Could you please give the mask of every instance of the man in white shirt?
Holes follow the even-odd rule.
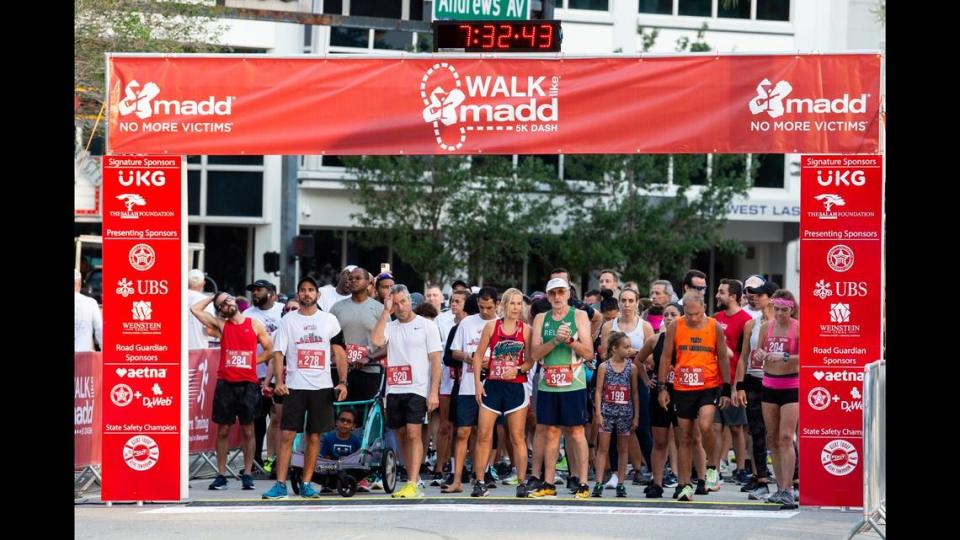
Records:
[[[82,276],[79,271],[75,269],[75,352],[95,352],[94,339],[97,346],[102,350],[102,315],[96,300],[80,293]]]
[[[424,449],[421,437],[421,430],[427,414],[439,406],[439,390],[442,346],[436,325],[431,321],[413,312],[410,292],[405,285],[395,285],[385,299],[384,309],[373,329],[370,343],[376,347],[387,346],[387,426],[397,434],[408,472],[408,484],[392,496],[396,498],[416,498],[424,496],[418,485],[420,465],[423,461]],[[397,316],[396,320],[390,321],[391,311]]]
[[[318,310],[318,285],[312,277],[307,276],[300,279],[297,286],[300,309],[282,317],[274,347],[274,375],[278,381],[274,393],[285,397],[281,421],[282,434],[278,457],[276,484],[261,497],[265,499],[283,499],[287,497],[286,478],[291,458],[292,444],[297,431],[303,430],[307,435],[303,482],[300,495],[305,498],[319,498],[319,491],[311,485],[311,480],[320,448],[320,434],[334,427],[333,401],[343,401],[347,394],[346,382],[342,381],[334,387],[331,375],[330,360],[332,356],[340,373],[347,373],[347,360],[343,334],[335,316]],[[287,371],[285,379],[283,373],[284,365]]]
[[[204,325],[195,317],[190,312],[190,307],[198,303],[208,296],[203,293],[205,281],[204,273],[198,269],[193,269],[188,272],[188,288],[187,295],[188,317],[188,350],[209,348],[210,335]],[[205,311],[212,316],[216,316],[212,303],[207,305]]]
[[[254,453],[254,459],[263,468],[262,454],[264,437],[266,434],[268,455],[271,456],[268,468],[272,468],[280,432],[280,417],[283,397],[276,395],[277,401],[273,400],[271,384],[272,374],[272,356],[270,362],[256,364],[258,380],[261,386],[261,405],[254,422],[256,447]],[[268,280],[260,279],[247,286],[246,290],[250,292],[252,306],[244,311],[242,315],[261,321],[273,341],[276,337],[282,315],[282,306],[276,302],[276,286]],[[266,419],[267,414],[271,419],[268,433]],[[262,346],[258,345],[257,356],[263,353]]]
[[[351,297],[350,279],[351,273],[356,267],[355,265],[348,265],[339,273],[337,286],[325,285],[319,289],[319,306],[322,311],[329,312],[334,304],[340,301]]]

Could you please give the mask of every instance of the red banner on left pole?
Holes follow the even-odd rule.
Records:
[[[182,253],[182,158],[178,156],[105,156],[103,162],[103,289],[104,339],[102,377],[103,399],[102,428],[102,501],[166,501],[183,499],[183,420],[181,339],[183,282]]]

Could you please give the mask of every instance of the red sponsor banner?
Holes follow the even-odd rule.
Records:
[[[191,350],[189,354],[189,368],[188,372],[189,384],[188,420],[189,440],[189,453],[216,452],[217,425],[212,421],[213,398],[218,379],[218,369],[220,361],[220,348]],[[242,433],[237,422],[231,429],[228,444],[230,448],[242,448]]]
[[[178,156],[105,156],[103,163],[103,309],[104,313],[102,451],[102,499],[106,501],[141,500],[180,500],[185,495],[184,460],[181,438],[185,405],[180,397],[183,374],[181,366],[183,272],[181,264],[183,248],[181,208],[185,199],[181,176],[182,157]]]
[[[289,58],[216,56],[138,57],[133,55],[109,56],[109,153],[234,154],[398,154],[719,153],[878,152],[879,146],[880,54],[745,56],[554,58],[473,58],[419,55],[390,59],[364,58]]]
[[[100,428],[102,410],[101,387],[101,369],[102,355],[98,352],[79,352],[75,354],[74,377],[75,399],[75,467],[79,468],[91,465],[99,465],[101,461]]]
[[[801,321],[801,357],[799,438],[800,466],[804,473],[803,505],[834,506],[862,506],[862,400],[864,365],[881,358],[882,257],[883,243],[882,201],[883,197],[882,157],[875,155],[806,155],[801,158],[800,302],[803,307]]]

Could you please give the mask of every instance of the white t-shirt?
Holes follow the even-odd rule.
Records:
[[[252,306],[243,312],[243,315],[250,317],[259,321],[264,325],[272,340],[276,340],[276,335],[278,331],[282,314],[282,306],[278,303],[274,301],[274,305],[268,310],[263,310],[257,306]],[[268,362],[257,363],[257,376],[260,380],[266,377],[268,368]],[[263,353],[263,348],[258,341],[257,350],[257,356]]]
[[[93,342],[94,338],[102,348],[102,315],[96,300],[75,291],[75,352],[94,352]]]
[[[301,311],[287,313],[281,320],[274,344],[274,351],[283,353],[287,370],[286,381],[287,388],[301,390],[312,390],[332,388],[331,365],[334,361],[330,340],[342,332],[339,323],[333,315],[320,311],[309,316],[303,315]]]
[[[209,296],[205,293],[188,289],[187,293],[188,345],[189,350],[208,348],[211,337],[206,334],[204,324],[192,314],[190,308]],[[216,318],[216,315],[212,301],[204,310]]]
[[[472,357],[478,347],[484,326],[490,321],[481,318],[479,314],[467,316],[462,320],[458,328],[457,333],[451,346],[451,350],[458,350],[468,354],[470,358],[464,364],[461,376],[459,395],[475,395],[475,384]],[[489,358],[489,347],[486,354]]]
[[[427,398],[430,385],[430,366],[429,353],[442,353],[439,331],[433,322],[417,314],[409,323],[402,323],[398,320],[391,321],[386,324],[385,333],[387,344],[387,394],[403,394],[412,393]]]
[[[344,299],[351,298],[352,294],[341,295],[336,291],[336,287],[328,285],[319,288],[320,295],[318,301],[318,305],[322,311],[329,312],[334,304]]]

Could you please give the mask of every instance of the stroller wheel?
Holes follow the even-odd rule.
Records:
[[[298,467],[290,467],[289,474],[288,474],[293,492],[298,495],[300,494],[303,476],[303,472],[302,468]]]
[[[344,474],[339,477],[337,483],[337,492],[343,497],[352,497],[356,493],[358,485],[356,479],[351,476]]]
[[[383,488],[385,493],[390,494],[394,491],[397,481],[397,462],[396,455],[393,449],[388,448],[383,452],[381,466],[381,473],[383,481]]]

